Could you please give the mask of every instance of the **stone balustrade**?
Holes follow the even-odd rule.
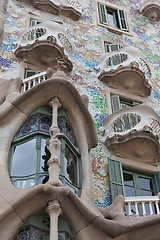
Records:
[[[22,88],[21,92],[23,92],[27,91],[38,84],[47,80],[47,72],[45,71],[40,73],[39,73],[27,78],[23,79],[22,82]]]
[[[159,21],[160,17],[160,0],[141,0],[139,3],[139,9],[140,13],[147,17],[148,18],[152,21]]]
[[[134,94],[144,96],[150,95],[151,93],[151,87],[150,83],[151,77],[151,71],[149,66],[145,60],[141,53],[137,48],[131,47],[126,47],[109,53],[105,53],[101,58],[100,63],[96,69],[100,71],[99,72],[98,78],[102,81],[107,84],[107,86],[122,90],[123,91]]]
[[[101,140],[106,146],[110,150],[120,154],[124,156],[137,161],[148,162],[160,162],[160,146],[159,142],[160,132],[160,117],[156,114],[152,108],[147,105],[141,104],[140,105],[133,107],[128,108],[124,108],[108,116],[104,119],[102,127],[100,129],[104,135]]]
[[[151,215],[158,214],[160,213],[159,204],[160,200],[158,196],[136,196],[132,197],[125,197],[125,206],[127,206],[126,209],[126,215],[130,217],[135,217]]]

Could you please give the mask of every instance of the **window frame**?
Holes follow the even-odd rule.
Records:
[[[141,104],[141,102],[135,101],[136,100],[126,98],[116,94],[111,94],[110,97],[111,101],[111,105],[112,113],[114,113],[124,108],[134,107],[135,106]],[[115,110],[115,105],[113,103],[114,99],[113,101],[114,97],[116,99],[117,97],[117,104],[118,108],[119,109]],[[123,104],[124,106],[126,101],[126,107],[123,107]],[[124,100],[124,104],[123,102]]]
[[[31,17],[30,22],[29,26],[30,25],[31,26],[35,26],[41,23],[42,23],[42,21],[37,19],[32,19]]]
[[[50,138],[49,133],[45,132],[41,130],[35,130],[35,131],[27,133],[24,135],[14,139],[11,146],[9,156],[9,165],[8,163],[10,178],[13,184],[17,181],[23,180],[34,179],[35,183],[31,186],[29,188],[39,184],[38,181],[39,178],[44,176],[48,176],[48,172],[44,171],[40,172],[41,158],[41,139],[47,139],[49,136]],[[80,195],[80,191],[82,187],[82,170],[80,152],[77,146],[74,145],[67,135],[63,134],[65,135],[59,138],[60,142],[61,140],[60,157],[60,161],[62,166],[60,170],[60,178],[64,185],[65,186],[66,185],[72,189],[77,195]],[[13,155],[15,147],[19,145],[34,139],[35,138],[36,140],[35,153],[35,157],[34,161],[35,166],[34,173],[26,176],[12,176],[11,173],[12,163],[13,159]],[[75,185],[65,177],[64,161],[65,161],[64,157],[65,151],[65,145],[69,148],[76,158],[76,165],[77,181],[77,185]],[[46,115],[51,116],[51,108],[49,108],[45,110],[42,105],[42,109],[41,107],[33,112],[29,117],[34,116],[34,114],[38,113]],[[58,117],[65,117],[67,122],[69,122],[72,131],[73,131],[66,113],[63,109],[59,109],[58,112]]]
[[[131,36],[133,36],[133,34],[130,22],[129,15],[129,10],[126,8],[122,6],[114,5],[116,4],[107,3],[102,0],[95,0],[96,11],[97,23],[100,26],[102,26],[106,28],[110,31],[119,34],[125,34]],[[127,32],[121,25],[122,29],[119,28],[114,26],[108,25],[107,19],[106,21],[101,21],[101,15],[99,11],[99,4],[104,5],[110,9],[117,12],[117,18],[118,16],[119,21],[117,22],[122,25],[121,22],[123,19],[119,19],[120,17],[121,11],[120,13],[121,9],[123,11],[125,15],[125,18],[127,30]],[[104,9],[104,15],[106,11]],[[120,21],[120,23],[119,22]]]
[[[147,164],[143,164],[139,163],[144,167],[138,168],[139,166],[136,162],[129,160],[125,160],[126,163],[129,163],[129,161],[134,164],[130,164],[130,166],[128,166],[125,164],[124,163],[124,159],[122,159],[114,157],[108,157],[109,178],[110,180],[110,189],[112,198],[112,202],[114,200],[117,195],[114,190],[113,186],[111,185],[119,186],[117,185],[121,186],[120,192],[125,198],[125,195],[123,171],[126,172],[131,172],[143,177],[150,178],[152,178],[153,188],[154,194],[156,195],[160,191],[160,187],[158,183],[160,179],[160,167],[156,167],[151,165],[151,167]],[[121,176],[121,180],[119,185],[119,182],[112,180],[116,179],[118,175]],[[115,171],[112,171],[113,167],[116,168],[116,178],[113,176],[115,173]],[[139,193],[138,190],[137,193]]]
[[[105,53],[110,53],[120,49],[124,47],[120,44],[118,43],[110,43],[106,41],[104,41],[104,47]],[[117,49],[116,50],[112,50],[112,46],[117,46]],[[106,51],[107,47],[109,51]]]
[[[40,73],[42,71],[30,69],[25,69],[24,74],[24,78],[28,78]],[[31,75],[29,76],[26,75],[29,73],[31,73]],[[32,73],[33,73],[33,74],[32,75]]]

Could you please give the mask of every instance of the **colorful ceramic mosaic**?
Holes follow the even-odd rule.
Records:
[[[102,125],[103,119],[107,116],[108,112],[106,97],[105,86],[97,78],[97,72],[95,68],[98,64],[103,51],[101,45],[104,39],[109,42],[115,42],[125,46],[133,46],[140,49],[151,69],[152,75],[151,86],[152,84],[152,95],[147,100],[150,105],[154,108],[156,112],[160,115],[160,93],[159,89],[160,85],[160,47],[160,22],[153,23],[139,13],[138,8],[138,0],[107,0],[103,2],[114,4],[128,8],[132,30],[132,36],[115,34],[110,32],[104,27],[97,25],[96,11],[95,9],[96,1],[92,0],[81,0],[83,10],[82,17],[78,22],[65,18],[62,19],[67,35],[74,43],[74,50],[71,56],[74,68],[72,72],[68,76],[70,80],[80,92],[78,93],[88,95],[89,99],[89,110],[95,122],[99,138],[100,140],[101,136],[98,128]],[[6,78],[18,77],[20,64],[18,58],[17,60],[12,51],[14,50],[19,31],[28,26],[29,22],[27,18],[29,10],[31,13],[34,8],[29,8],[29,4],[22,0],[18,1],[14,0],[9,0],[8,3],[7,15],[5,20],[3,38],[1,45],[0,63],[1,63],[0,69],[1,77]],[[99,145],[94,149],[92,151],[92,165],[94,189],[94,196],[96,204],[103,207],[107,206],[111,201],[109,190],[109,182],[107,160],[108,153],[103,145],[99,141]]]

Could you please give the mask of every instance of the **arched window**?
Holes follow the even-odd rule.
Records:
[[[46,214],[39,214],[32,216],[29,218],[27,220],[23,225],[21,229],[18,233],[15,239],[16,240],[49,240],[50,238],[50,225],[49,216]],[[60,218],[58,220],[58,240],[74,240],[73,235],[67,223],[64,219]]]
[[[52,109],[48,106],[42,106],[32,113],[28,119],[25,122],[16,135],[13,141],[11,148],[9,160],[10,176],[13,184],[18,188],[28,188],[34,186],[38,184],[42,184],[48,181],[48,169],[47,162],[50,157],[50,153],[46,147],[46,139],[49,138],[49,129],[52,123]],[[60,178],[64,185],[69,187],[78,194],[81,187],[81,164],[80,155],[75,137],[73,131],[71,127],[66,113],[64,109],[58,109],[58,126],[63,136],[58,139],[61,141],[61,148],[59,152],[59,159],[61,163]]]

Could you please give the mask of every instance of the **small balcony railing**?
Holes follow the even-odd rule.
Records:
[[[54,68],[54,65],[56,65],[56,59],[58,58],[64,61],[66,65],[66,71],[71,71],[72,69],[72,64],[70,60],[68,58],[67,54],[71,54],[73,49],[73,45],[71,41],[66,35],[63,28],[62,24],[56,23],[57,22],[48,21],[25,29],[20,32],[19,37],[17,42],[17,46],[14,53],[17,57],[21,59],[25,59],[28,62],[37,66],[39,66],[43,69],[44,68],[50,67]]]
[[[125,197],[126,215],[130,217],[134,217],[145,216],[151,215],[160,214],[159,204],[160,200],[158,196],[135,196],[133,197]]]
[[[103,126],[100,129],[104,135],[101,140],[106,146],[110,150],[123,155],[134,160],[135,159],[140,161],[153,162],[160,162],[160,146],[159,142],[160,132],[160,117],[156,114],[152,108],[146,105],[142,104],[134,107],[126,108],[122,109],[106,117],[103,122]]]
[[[151,78],[151,72],[150,68],[144,59],[144,58],[139,50],[135,48],[131,47],[126,47],[113,52],[104,54],[101,59],[100,62],[99,66],[97,68],[100,72],[99,76],[98,77],[101,81],[105,82],[108,86],[139,95],[150,95],[151,91],[151,87],[149,83]]]
[[[36,74],[30,77],[26,78],[23,80],[22,81],[22,88],[21,92],[23,92],[27,91],[33,87],[41,83],[42,82],[46,81],[47,79],[47,72],[45,71],[43,72],[42,72],[38,74]]]
[[[33,5],[35,8],[43,10],[56,15],[60,15],[61,14],[70,18],[74,20],[78,20],[81,18],[82,14],[82,7],[79,1],[77,0],[58,0],[60,1],[54,0],[40,0],[42,1],[36,0],[32,0]]]
[[[139,3],[139,7],[140,13],[144,15],[144,16],[148,18],[152,21],[159,21],[160,19],[160,0],[141,0]]]

